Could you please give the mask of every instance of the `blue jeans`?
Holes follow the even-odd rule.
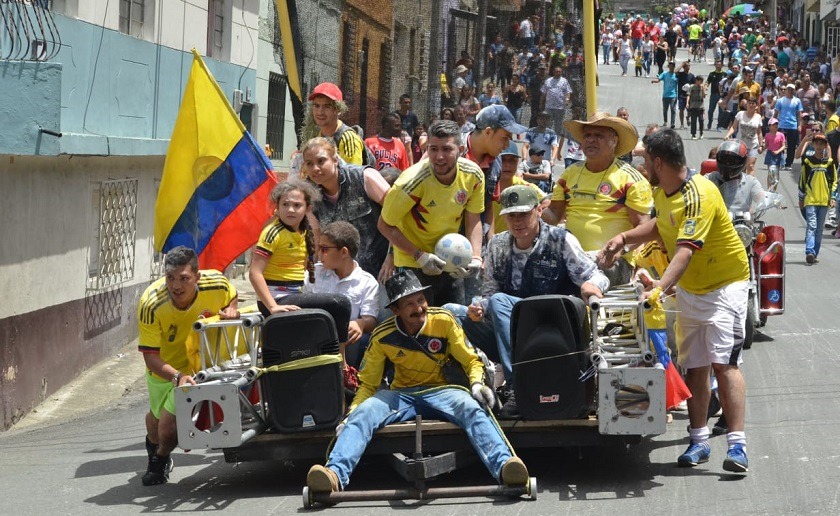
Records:
[[[460,322],[466,336],[472,344],[486,353],[490,359],[501,364],[505,379],[509,386],[512,385],[512,356],[511,333],[511,316],[514,305],[519,302],[521,298],[501,293],[496,293],[490,297],[489,302],[482,321],[474,322],[467,315],[467,306],[449,304],[442,307],[453,313]]]
[[[643,52],[643,64],[642,64],[645,74],[649,76],[650,75],[652,60],[652,56],[651,52]]]
[[[507,443],[497,423],[464,388],[450,387],[432,388],[421,387],[397,390],[381,390],[358,406],[350,415],[329,456],[326,466],[337,473],[342,489],[348,485],[350,476],[361,458],[375,431],[391,423],[411,421],[418,415],[429,418],[444,419],[464,429],[475,450],[493,477],[498,481],[505,462],[513,456],[513,450]]]
[[[824,225],[828,210],[828,206],[816,206],[810,205],[805,207],[806,228],[805,241],[805,249],[806,255],[810,254],[815,256],[819,256]]]

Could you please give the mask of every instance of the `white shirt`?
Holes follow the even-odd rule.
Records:
[[[315,265],[315,284],[310,283],[307,274],[304,286],[304,292],[342,294],[349,298],[351,305],[350,319],[355,320],[365,315],[377,318],[379,311],[379,284],[371,274],[365,271],[354,260],[354,270],[346,277],[341,280],[333,270],[324,268],[320,262]]]

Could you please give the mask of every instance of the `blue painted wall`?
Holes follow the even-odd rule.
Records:
[[[0,154],[29,155],[83,154],[92,155],[165,155],[192,61],[192,53],[175,50],[81,21],[56,15],[56,22],[64,46],[50,63],[0,62],[0,89],[11,106],[0,107]],[[231,103],[234,89],[254,89],[256,70],[205,58],[206,63]],[[38,126],[61,131],[64,136],[59,139],[38,133]]]

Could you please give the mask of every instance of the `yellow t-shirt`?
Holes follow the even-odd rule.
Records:
[[[347,164],[359,165],[363,165],[364,149],[364,143],[360,136],[352,128],[348,127],[341,135],[338,141],[336,148],[338,154]],[[339,119],[337,129],[340,129],[345,123]]]
[[[635,252],[635,265],[648,271],[654,279],[660,280],[669,263],[668,257],[658,241],[650,241],[637,248]]]
[[[700,36],[702,32],[702,26],[698,24],[693,24],[688,27],[689,36],[689,40],[699,40]]]
[[[278,219],[277,219],[263,229],[255,249],[254,253],[266,258],[268,262],[263,273],[267,282],[277,281],[282,282],[304,282],[306,262],[306,251],[305,238],[306,232],[301,233],[290,229]]]
[[[681,288],[693,294],[704,294],[738,281],[747,281],[749,277],[749,268],[745,249],[735,230],[722,197],[716,185],[697,173],[670,197],[660,188],[656,189],[654,196],[657,229],[665,245],[669,257],[675,256],[678,245],[690,245],[695,251],[687,268],[678,283]]]
[[[585,168],[585,162],[580,162],[572,165],[563,172],[552,195],[552,201],[566,201],[566,228],[577,237],[585,251],[599,250],[613,237],[633,227],[628,216],[627,207],[646,215],[651,212],[653,202],[650,184],[634,167],[620,160],[615,160],[612,165],[602,172],[592,172]]]
[[[464,158],[458,158],[456,176],[452,185],[443,185],[435,177],[427,158],[408,168],[400,175],[384,199],[381,217],[388,224],[396,227],[417,247],[426,252],[432,252],[438,239],[446,234],[459,231],[465,210],[471,213],[478,214],[484,212],[484,174],[476,164]],[[394,257],[396,266],[417,267],[416,260],[395,246]]]
[[[147,288],[141,297],[137,310],[137,314],[139,330],[138,347],[142,353],[159,353],[162,360],[183,373],[192,373],[186,349],[187,340],[193,335],[193,324],[200,316],[209,317],[215,315],[223,308],[229,305],[237,296],[236,288],[217,270],[202,270],[198,283],[198,294],[191,306],[184,310],[177,309],[171,302],[164,278],[158,279]]]
[[[750,92],[750,96],[758,99],[761,90],[761,86],[757,82],[753,81],[749,86],[744,81],[740,81],[735,90],[734,89],[736,98],[742,87],[748,88]]]
[[[825,130],[825,134],[829,133],[830,131],[840,129],[840,116],[836,113],[835,113],[827,120]]]
[[[495,233],[497,234],[509,230],[504,216],[500,216],[501,204],[500,200],[493,200],[492,207],[494,215],[494,223]],[[535,184],[529,182],[518,176],[513,176],[511,186],[520,185],[526,185],[532,187],[540,200],[544,199],[547,195]]]

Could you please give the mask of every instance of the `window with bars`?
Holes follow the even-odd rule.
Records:
[[[343,24],[342,34],[341,63],[341,82],[340,87],[342,91],[345,103],[352,104],[354,100],[353,86],[356,70],[356,28],[353,20],[345,20]]]
[[[208,27],[207,46],[208,56],[220,58],[224,47],[224,32],[225,16],[224,8],[225,0],[210,0],[208,14]]]
[[[95,183],[92,192],[94,225],[93,240],[89,249],[89,266],[88,289],[101,289],[120,284],[133,278],[135,265],[136,223],[138,188],[138,178],[119,180],[112,180]]]
[[[119,15],[119,30],[124,33],[137,37],[142,37],[145,11],[145,0],[120,0]]]
[[[391,110],[390,104],[391,94],[391,72],[392,68],[391,64],[393,51],[391,41],[385,40],[380,44],[379,67],[379,94],[378,99],[379,109],[384,110]]]
[[[269,74],[269,85],[267,106],[267,120],[266,139],[271,149],[271,153],[270,158],[279,160],[283,159],[283,153],[287,80],[286,76],[271,72]]]

